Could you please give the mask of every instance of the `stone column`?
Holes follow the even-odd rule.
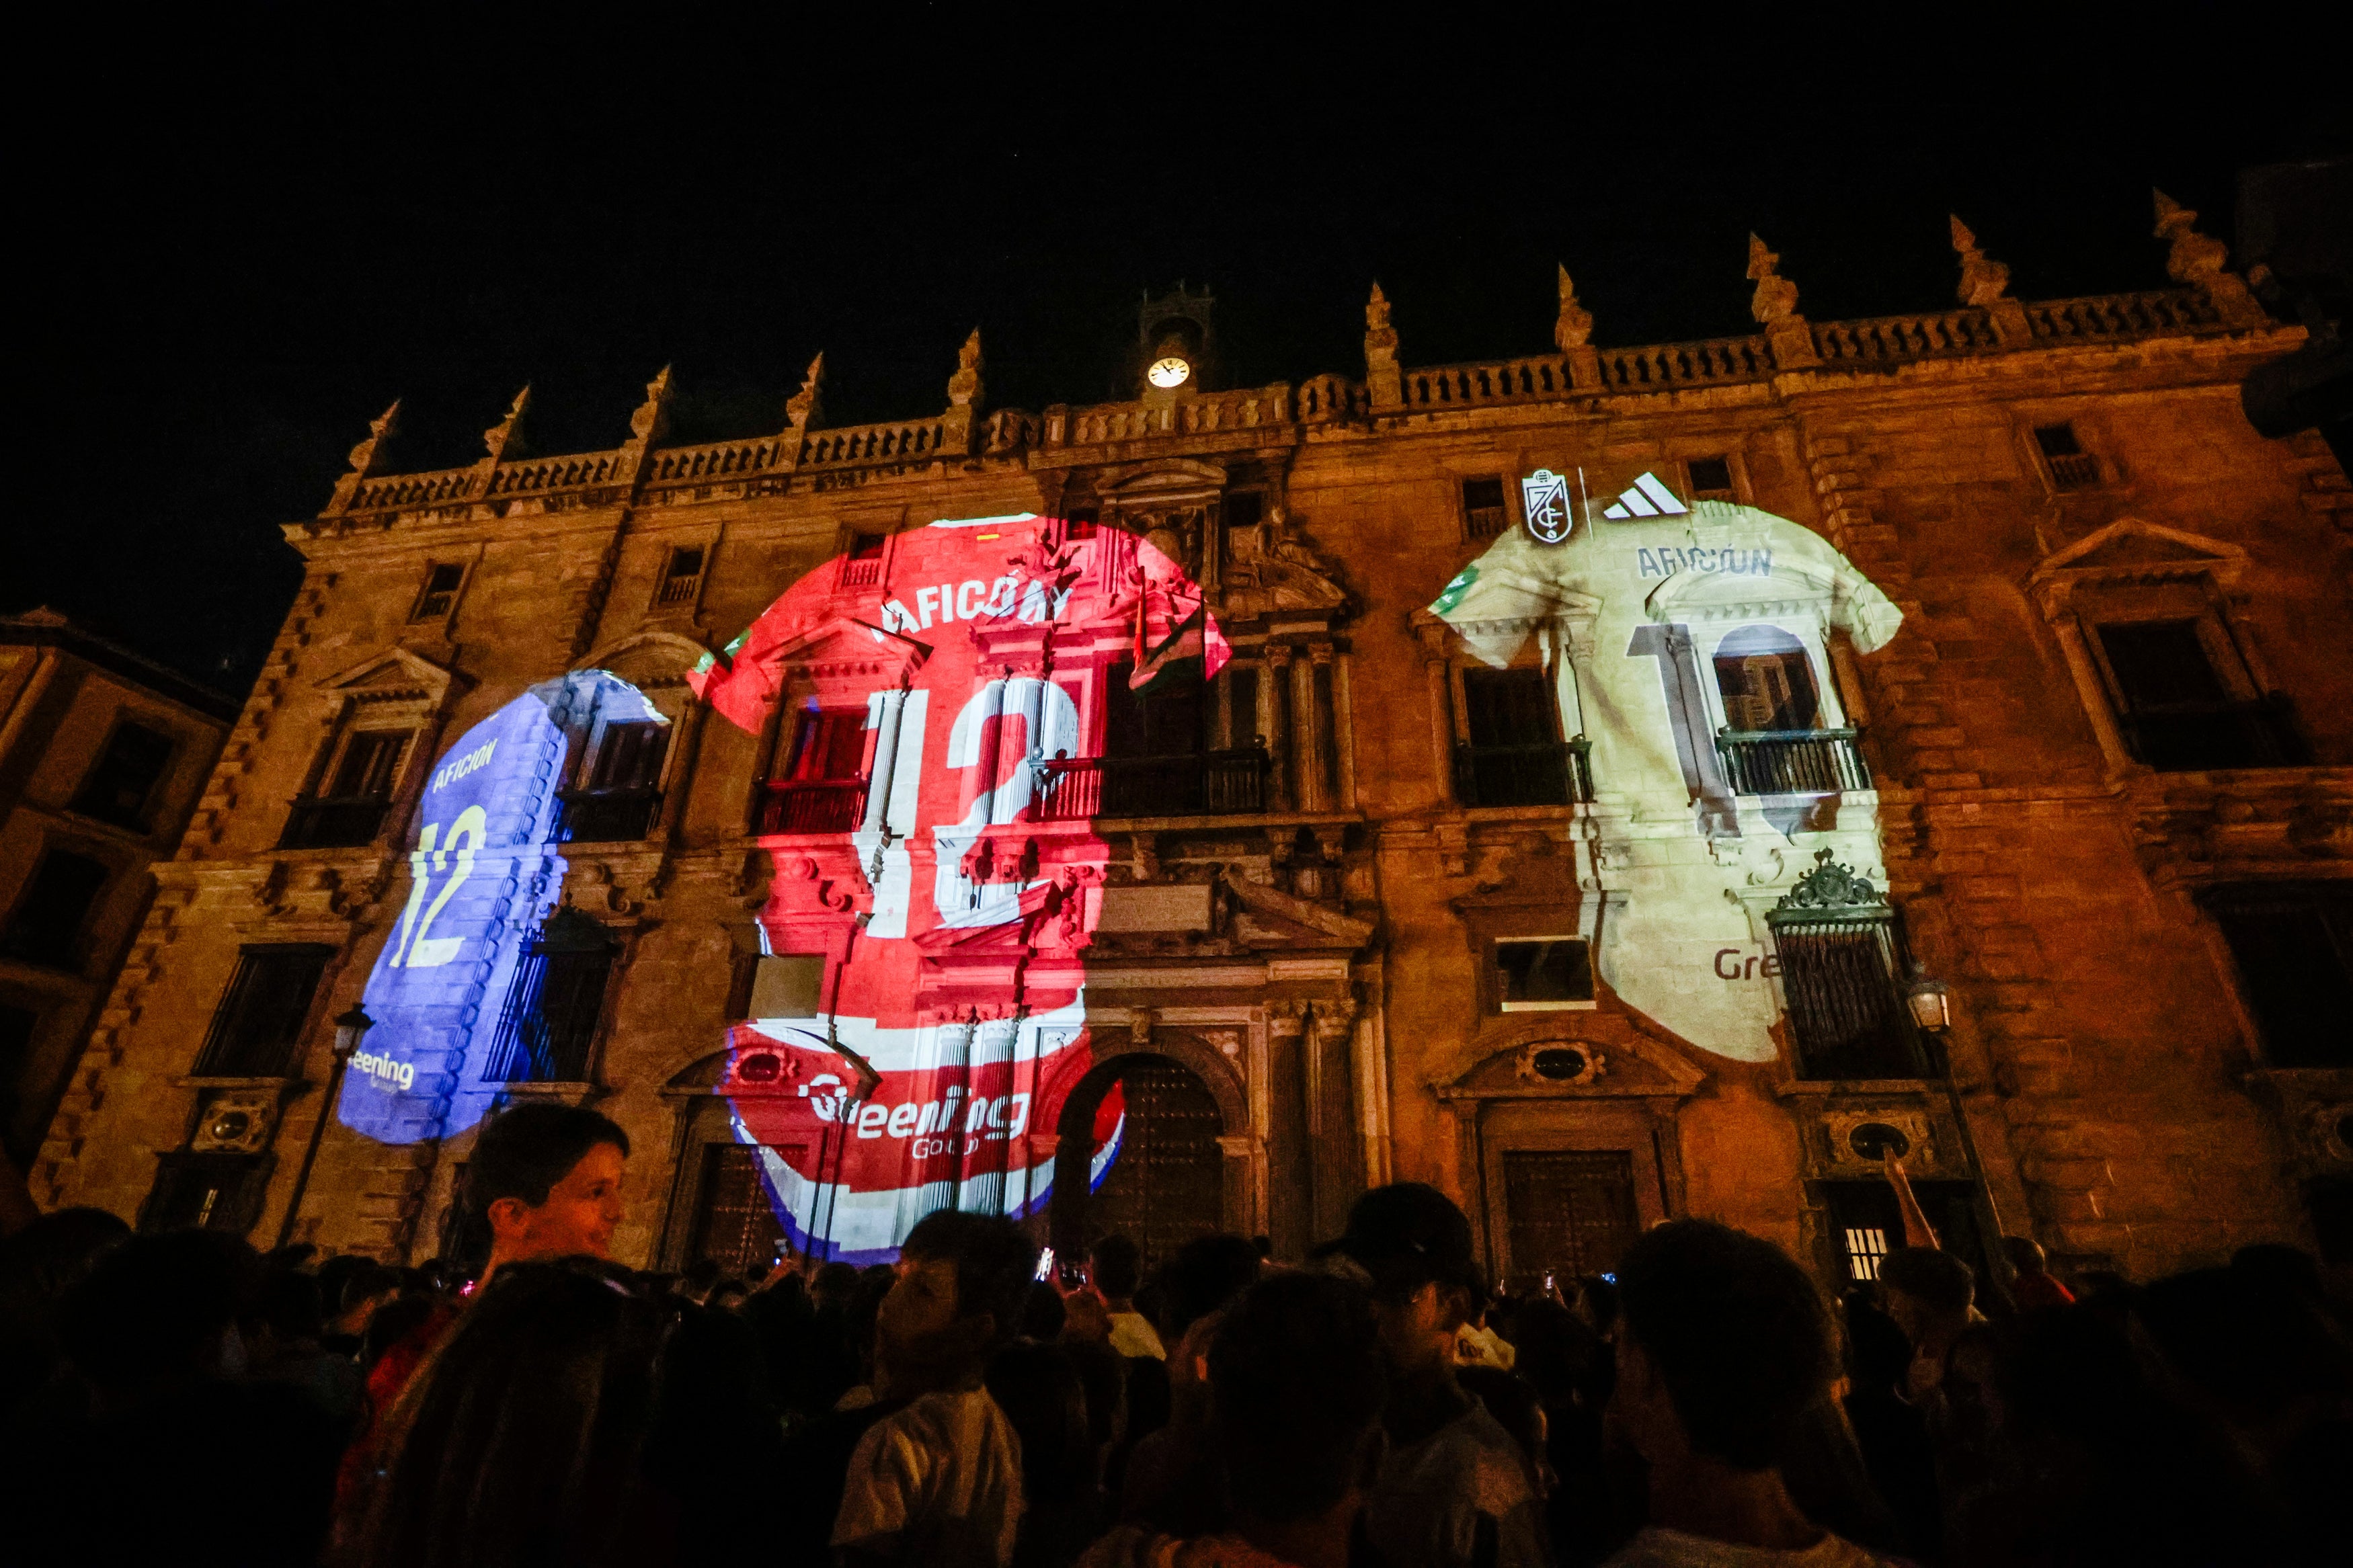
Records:
[[[973,1128],[966,1143],[976,1145],[976,1152],[965,1161],[968,1171],[958,1205],[981,1214],[1007,1214],[1008,1187],[1004,1165],[1018,1143],[1012,1135],[1009,1106],[1005,1128],[992,1127],[986,1116]],[[982,1021],[974,1026],[968,1053],[966,1105],[997,1098],[1000,1084],[1008,1093],[1016,1087],[1011,1080],[1018,1022],[1009,1017]],[[1009,1195],[1019,1197],[1018,1183]]]
[[[1315,698],[1314,673],[1318,652],[1328,660],[1329,648],[1304,650],[1309,657],[1293,660],[1290,668],[1292,709],[1291,738],[1296,770],[1296,806],[1301,811],[1320,811],[1325,808],[1321,749],[1319,742],[1320,717]]]
[[[1441,809],[1457,805],[1452,767],[1454,731],[1447,641],[1451,630],[1442,623],[1415,626],[1416,634],[1421,647],[1436,800]]]
[[[1314,1005],[1311,1080],[1310,1124],[1313,1151],[1313,1209],[1316,1241],[1337,1235],[1345,1228],[1347,1210],[1361,1189],[1361,1153],[1352,1088],[1352,1042],[1358,1006],[1352,997],[1320,1001]]]
[[[935,1070],[944,1095],[961,1089],[961,1097],[949,1101],[948,1135],[959,1151],[963,1146],[963,1128],[973,1096],[970,1063],[976,1029],[973,1023],[961,1019],[939,1021],[929,1026],[930,1038],[918,1045],[918,1058]],[[952,1163],[952,1174],[901,1190],[896,1218],[896,1234],[903,1237],[913,1225],[931,1213],[957,1206],[965,1162],[960,1153]],[[839,1136],[855,1138],[854,1121],[842,1127]]]
[[[1271,757],[1271,809],[1278,812],[1293,811],[1295,799],[1289,770],[1290,747],[1285,693],[1295,651],[1288,645],[1268,644],[1265,650],[1264,675],[1259,684],[1261,732],[1267,738]]]
[[[1271,1183],[1269,1228],[1279,1258],[1300,1258],[1314,1242],[1314,1164],[1309,1108],[1313,1102],[1309,1068],[1310,1045],[1304,1026],[1303,1005],[1297,1001],[1277,1000],[1267,1004],[1270,1054]]]

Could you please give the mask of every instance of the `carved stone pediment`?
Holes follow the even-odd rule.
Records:
[[[1433,1086],[1432,1092],[1443,1102],[1499,1100],[1649,1098],[1683,1100],[1703,1087],[1707,1075],[1670,1047],[1633,1028],[1609,1026],[1605,1021],[1586,1016],[1570,1019],[1556,1016],[1520,1024],[1501,1038],[1504,1043],[1451,1082]]]
[[[2132,518],[2114,521],[2043,559],[2030,578],[2030,585],[2047,613],[2053,613],[2073,592],[2085,585],[2116,586],[2209,579],[2226,590],[2234,585],[2249,557],[2240,546]]]
[[[380,651],[317,680],[313,687],[321,692],[365,700],[419,697],[436,704],[447,694],[453,682],[470,686],[470,679],[405,647],[393,647]]]
[[[1238,946],[1250,951],[1304,950],[1353,951],[1369,941],[1375,929],[1374,922],[1351,916],[1333,907],[1227,873],[1222,876],[1220,884],[1232,902],[1229,931]]]

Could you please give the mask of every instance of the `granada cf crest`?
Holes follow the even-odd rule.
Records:
[[[1572,531],[1573,519],[1568,501],[1567,478],[1542,468],[1521,481],[1527,530],[1536,541],[1549,545],[1565,542]]]

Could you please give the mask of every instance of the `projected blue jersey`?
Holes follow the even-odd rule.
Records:
[[[381,1142],[400,1144],[454,1134],[474,1125],[495,1100],[501,1086],[485,1081],[502,1005],[521,957],[559,900],[566,864],[554,843],[556,792],[566,784],[582,741],[596,719],[662,721],[636,689],[603,671],[585,671],[543,682],[471,729],[439,757],[419,801],[408,855],[406,895],[365,987],[363,1005],[376,1022],[348,1071],[339,1110],[343,1125]]]

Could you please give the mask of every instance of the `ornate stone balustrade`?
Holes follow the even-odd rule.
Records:
[[[2187,288],[2038,302],[1996,299],[1990,306],[1846,321],[1787,321],[1783,338],[1759,334],[1600,350],[1572,339],[1567,352],[1493,362],[1398,369],[1364,383],[1335,374],[1172,399],[990,412],[976,431],[968,405],[921,419],[834,428],[791,427],[771,436],[642,452],[642,447],[360,479],[330,513],[415,510],[458,503],[597,490],[607,486],[700,486],[770,474],[772,485],[800,470],[819,470],[818,488],[862,480],[853,470],[889,468],[974,452],[1006,460],[1037,450],[1321,426],[1370,416],[1420,414],[1765,383],[1779,373],[1906,364],[1927,360],[2232,331],[2234,325],[2204,289]]]
[[[2075,341],[2111,341],[2217,331],[2225,325],[2219,311],[2202,289],[2179,289],[2023,304],[2034,339],[2044,343]]]
[[[1761,336],[1743,336],[1670,344],[1599,351],[1600,390],[1607,392],[1639,392],[1764,381],[1774,368],[1767,341]]]
[[[1976,309],[1957,309],[1950,311],[1812,324],[1812,342],[1823,367],[1857,363],[1896,363],[1929,358],[1999,351],[2002,346],[1988,311]]]

